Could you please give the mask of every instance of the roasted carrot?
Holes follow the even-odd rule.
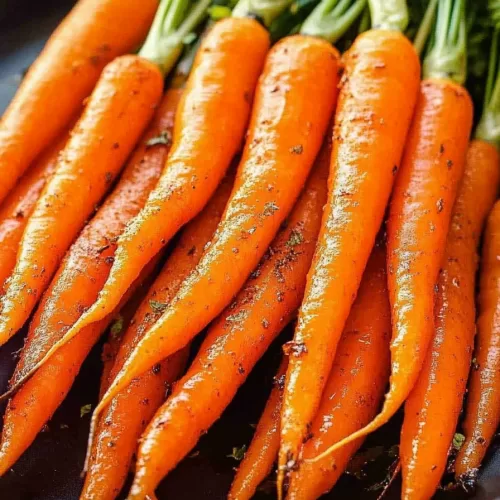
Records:
[[[27,340],[11,382],[11,388],[17,388],[47,351],[58,341],[88,306],[94,302],[108,274],[116,246],[116,240],[129,220],[141,209],[160,175],[170,146],[162,142],[152,145],[161,136],[170,134],[173,128],[175,111],[181,95],[181,90],[168,90],[149,128],[131,157],[116,187],[70,249],[42,300],[30,325]],[[33,377],[12,400],[5,414],[5,426],[9,434],[3,433],[0,449],[0,470],[7,470],[32,441],[54,412],[67,394],[87,354],[112,319],[112,315],[91,327],[87,331],[70,343],[40,370]],[[42,392],[49,387],[53,397],[42,397]],[[54,379],[54,374],[67,373],[68,375]],[[30,401],[28,407],[24,401]],[[25,429],[29,425],[29,432]]]
[[[18,253],[16,266],[5,287],[6,291],[1,303],[0,328],[0,344],[4,343],[21,328],[49,283],[64,254],[120,170],[151,117],[161,95],[163,83],[161,74],[153,64],[136,56],[121,56],[107,66],[69,140],[57,162],[56,169],[39,199],[27,224]]]
[[[282,229],[272,244],[268,255],[256,269],[234,301],[210,328],[200,350],[187,373],[176,385],[171,396],[157,413],[142,437],[135,477],[131,498],[143,499],[144,495],[151,493],[162,478],[180,462],[195,445],[200,437],[220,416],[259,359],[273,340],[292,318],[300,304],[320,225],[322,208],[325,202],[329,157],[328,140],[318,159],[304,190],[290,216],[287,227]]]
[[[81,498],[98,498],[102,500],[115,498],[123,486],[139,438],[147,425],[165,399],[166,388],[179,376],[185,365],[189,350],[187,347],[155,366],[153,370],[136,379],[133,384],[114,399],[100,419],[94,448],[89,456],[85,483]],[[158,277],[149,290],[134,316],[130,326],[124,335],[109,377],[108,386],[120,370],[132,350],[157,320],[175,295],[182,282],[194,268],[200,259],[205,246],[211,239],[220,220],[232,187],[234,176],[227,175],[203,211],[185,227],[176,246]]]
[[[237,471],[228,496],[228,500],[250,500],[254,495],[259,485],[270,473],[276,460],[279,448],[279,430],[282,395],[288,359],[285,355],[274,379],[274,385],[249,447]]]
[[[500,246],[499,230],[500,222],[500,206],[497,201],[489,216],[484,238],[479,284],[478,315],[476,326],[477,333],[475,357],[469,380],[469,389],[463,426],[465,440],[458,454],[455,464],[455,473],[458,480],[467,487],[470,483],[474,483],[478,470],[500,422],[500,359],[499,338],[500,327],[498,321],[500,306],[500,268],[499,264]],[[476,130],[475,139],[470,145],[467,162],[476,166],[477,170],[482,171],[493,188],[498,178],[500,138],[497,127],[491,125],[498,119],[500,111],[500,79],[499,75],[500,59],[499,55],[500,27],[494,31],[490,62],[490,66],[486,88],[483,114]],[[474,203],[479,204],[489,191],[485,188],[477,189]]]
[[[419,75],[419,59],[412,45],[398,30],[404,26],[392,23],[405,9],[404,1],[391,4],[395,10],[387,10],[381,1],[370,1],[373,25],[381,27],[360,34],[344,57],[345,69],[342,80],[333,133],[334,140],[329,179],[329,197],[323,216],[322,227],[295,333],[294,341],[301,355],[292,357],[288,368],[282,413],[278,484],[279,493],[288,464],[296,464],[299,459],[299,451],[320,403],[322,393],[333,363],[335,351],[360,283],[362,275],[381,225],[409,127],[418,91]],[[395,15],[384,18],[383,13]]]
[[[390,368],[390,357],[389,344],[391,333],[391,323],[385,266],[385,249],[380,245],[376,245],[365,270],[357,297],[354,303],[339,344],[332,370],[328,378],[320,405],[311,427],[310,439],[304,444],[302,454],[305,459],[313,458],[343,437],[364,426],[375,416],[388,381]],[[300,500],[315,499],[327,492],[333,487],[344,470],[349,460],[363,442],[361,438],[317,463],[304,462],[291,473],[288,494],[290,500]]]
[[[461,409],[471,362],[475,330],[475,278],[478,260],[477,250],[484,222],[496,199],[500,176],[497,152],[493,146],[481,140],[473,140],[469,145],[464,176],[455,203],[435,296],[433,337],[418,379],[406,402],[400,449],[403,479],[402,499],[424,499],[432,497],[437,489],[447,464],[448,452],[452,442]],[[447,111],[446,120],[451,117]]]
[[[393,191],[387,226],[388,284],[392,313],[393,336],[391,343],[391,374],[390,385],[381,413],[369,424],[338,443],[324,454],[373,431],[388,421],[404,402],[415,384],[424,361],[429,343],[434,331],[434,310],[435,288],[443,258],[453,206],[465,165],[465,160],[472,122],[472,101],[462,84],[465,79],[465,69],[462,65],[465,47],[465,27],[463,23],[461,0],[455,1],[453,14],[449,3],[454,0],[445,0],[439,4],[436,26],[435,42],[424,61],[424,79],[421,84],[414,116],[400,170]],[[449,56],[450,52],[456,55],[456,61]]]
[[[18,248],[27,222],[41,193],[44,186],[54,171],[59,153],[67,142],[69,132],[66,131],[42,153],[30,170],[26,173],[0,206],[0,295],[7,278],[15,267]]]
[[[53,34],[24,79],[19,89],[3,116],[0,125],[0,201],[4,199],[20,177],[39,154],[53,142],[78,111],[98,80],[105,65],[116,57],[135,49],[145,37],[158,5],[158,0],[130,0],[126,2],[115,0],[80,0]]]

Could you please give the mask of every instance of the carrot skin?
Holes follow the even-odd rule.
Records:
[[[158,0],[129,0],[125,2],[114,0],[81,0],[54,32],[36,61],[32,64],[19,89],[2,117],[0,130],[0,204],[24,172],[41,152],[61,134],[72,118],[81,108],[84,100],[92,91],[106,64],[119,56],[135,49],[146,35],[158,6]]]
[[[69,129],[44,151],[29,170],[5,199],[0,208],[0,294],[3,294],[3,287],[15,266],[18,247],[28,220],[41,193],[47,181],[54,172],[59,154],[66,144],[69,134]]]
[[[19,249],[16,266],[6,286],[6,292],[2,299],[2,309],[0,317],[0,344],[4,343],[21,328],[48,285],[64,254],[122,167],[150,119],[161,96],[163,80],[157,67],[145,60],[136,56],[123,56],[116,59],[106,67],[100,80],[58,161],[55,172],[47,184],[27,224]]]
[[[195,445],[200,437],[218,419],[250,372],[273,340],[292,318],[300,304],[320,225],[322,209],[326,200],[329,152],[328,140],[319,157],[303,192],[289,218],[288,227],[281,231],[271,246],[272,251],[256,270],[232,303],[210,328],[198,354],[187,373],[176,385],[171,396],[154,417],[142,437],[139,453],[136,476],[130,497],[138,499],[153,491],[160,480],[182,460]]]
[[[271,472],[277,457],[279,448],[279,429],[283,387],[288,360],[285,356],[274,379],[274,385],[256,429],[250,445],[237,471],[228,496],[228,500],[250,500],[254,495],[258,487]]]
[[[411,43],[396,31],[372,30],[360,35],[345,56],[345,68],[335,120],[334,139],[329,182],[329,197],[325,210],[317,248],[311,269],[294,339],[302,354],[291,358],[287,375],[282,415],[279,466],[282,482],[288,461],[297,461],[300,448],[318,408],[323,390],[334,359],[335,350],[354,300],[367,262],[385,213],[395,174],[394,170],[399,164],[418,91],[419,73],[419,60]]]
[[[100,419],[97,429],[97,438],[89,460],[88,469],[83,490],[80,499],[88,499],[98,498],[102,500],[115,498],[122,488],[128,473],[137,442],[145,428],[165,399],[165,394],[168,388],[178,377],[184,369],[190,349],[185,348],[157,365],[154,369],[137,378],[130,386],[113,400]],[[124,335],[108,380],[108,386],[120,370],[129,354],[148,330],[161,315],[158,306],[167,306],[188,274],[192,271],[200,259],[205,246],[211,239],[220,220],[233,184],[234,176],[227,175],[203,211],[186,226],[175,248],[136,312],[130,326]],[[153,308],[152,304],[157,304],[157,309]]]
[[[67,330],[94,301],[108,274],[117,238],[127,223],[140,209],[161,173],[169,149],[168,145],[147,146],[147,141],[163,132],[170,132],[173,127],[175,113],[181,94],[179,90],[168,90],[165,95],[150,126],[128,162],[116,187],[70,249],[42,300],[31,322],[26,343],[11,381],[12,388],[18,385],[51,347],[61,338]],[[0,451],[0,469],[7,469],[32,441],[63,400],[89,351],[112,319],[113,315],[93,325],[62,349],[58,355],[50,359],[12,399],[5,415],[5,428],[9,428],[10,437],[4,435]],[[43,390],[50,391],[51,397],[43,397]],[[13,441],[19,450],[9,451]],[[29,427],[29,432],[18,425]]]
[[[140,214],[131,222],[120,239],[115,260],[108,279],[96,303],[67,336],[71,336],[86,325],[99,320],[115,308],[122,295],[144,266],[176,234],[178,230],[203,208],[217,187],[234,157],[240,150],[251,109],[252,98],[269,46],[269,36],[266,30],[254,20],[241,18],[227,18],[217,23],[205,37],[197,54],[176,117],[171,154],[165,166],[163,174]]]
[[[448,453],[461,409],[471,362],[475,330],[475,277],[478,260],[477,250],[484,222],[496,199],[499,180],[499,163],[484,160],[483,149],[492,147],[482,142],[472,141],[469,147],[464,175],[454,208],[446,245],[445,255],[439,277],[435,308],[435,333],[417,382],[405,404],[405,416],[402,430],[400,450],[403,478],[402,499],[425,499],[433,496],[446,469]]]
[[[288,494],[290,500],[313,500],[330,491],[346,468],[348,462],[363,442],[362,437],[316,463],[307,462],[339,440],[367,424],[376,414],[389,378],[390,366],[390,357],[389,344],[391,333],[391,323],[385,264],[385,247],[376,245],[368,262],[356,300],[353,305],[338,347],[334,363],[326,385],[320,405],[311,427],[311,439],[304,444],[302,455],[305,461],[301,463],[297,470],[291,473]]]
[[[338,70],[338,57],[335,49],[325,41],[303,36],[292,36],[276,44],[270,52],[260,79],[244,152],[238,169],[234,188],[213,242],[190,277],[186,280],[168,309],[138,345],[127,361],[108,392],[108,398],[130,383],[132,379],[149,369],[156,363],[182,348],[227,306],[261,258],[296,200],[318,153],[336,101]],[[314,95],[318,98],[310,102],[303,98],[308,95]],[[97,412],[108,403],[105,395]],[[208,294],[210,301],[199,300]]]
[[[463,426],[465,441],[458,454],[455,464],[455,473],[457,478],[466,481],[475,478],[478,470],[500,422],[500,385],[499,381],[500,367],[500,326],[499,322],[500,298],[500,230],[500,203],[496,202],[488,218],[483,244],[479,286],[478,312],[475,357],[475,367],[470,372],[469,389]],[[499,168],[499,153],[490,145],[483,144],[483,157]]]

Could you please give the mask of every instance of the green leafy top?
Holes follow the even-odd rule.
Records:
[[[300,32],[304,34],[316,36],[323,38],[333,43],[343,36],[348,29],[361,14],[366,6],[366,0],[322,0],[307,18],[302,25]]]
[[[280,15],[276,17],[270,25],[269,30],[272,40],[275,41],[285,36],[297,33],[299,32],[304,21],[309,15],[319,2],[319,0],[294,0]]]
[[[429,48],[423,64],[423,72],[424,78],[443,78],[451,80],[462,85],[465,83],[467,71],[466,37],[465,0],[443,0],[438,3],[436,19],[434,25],[434,29],[429,42]]]
[[[140,51],[139,55],[156,63],[164,75],[168,74],[175,64],[182,52],[186,38],[206,16],[211,0],[199,0],[194,2],[190,0],[161,0],[157,12],[146,40]]]
[[[251,15],[255,16],[261,19],[268,28],[274,20],[293,3],[293,0],[240,0],[233,9],[233,16],[238,17],[245,17]]]
[[[377,29],[383,29],[394,30],[404,32],[408,25],[409,17],[407,4],[405,0],[369,0],[372,23],[372,28]]]

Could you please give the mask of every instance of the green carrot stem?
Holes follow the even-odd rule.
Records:
[[[384,29],[404,32],[408,24],[409,17],[407,4],[405,0],[369,0],[369,3],[373,29]]]
[[[434,21],[438,4],[438,0],[430,0],[421,23],[414,39],[414,46],[416,51],[420,56],[429,37]]]
[[[275,19],[286,9],[292,4],[293,0],[240,0],[234,8],[233,11],[233,17],[239,17],[256,16],[263,20],[264,23],[268,28]]]

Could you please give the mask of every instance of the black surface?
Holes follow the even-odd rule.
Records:
[[[0,499],[17,500],[77,500],[82,483],[80,476],[84,456],[90,415],[80,418],[80,406],[90,403],[95,406],[101,369],[100,356],[101,345],[97,345],[86,361],[69,395],[45,430],[9,473],[0,479]],[[157,492],[158,498],[216,500],[225,498],[237,464],[229,455],[233,447],[249,443],[253,432],[251,425],[256,422],[263,407],[278,360],[280,344],[289,332],[285,332],[258,365],[223,416],[201,441],[192,456],[183,461],[179,466],[161,485]],[[23,70],[27,68],[43,45],[44,41],[74,1],[68,0],[37,1],[23,0],[0,0],[0,113],[4,109],[20,81]],[[386,468],[390,461],[386,458],[365,469],[368,476],[362,480],[345,475],[329,498],[377,498],[380,492],[368,492],[367,487],[384,478]],[[484,470],[475,497],[480,500],[500,499],[500,453],[497,453]],[[0,350],[0,390],[4,390],[15,363],[13,353],[22,346],[22,336],[18,336]],[[368,448],[382,444],[387,448],[396,443],[401,415],[398,415],[391,423],[366,442]],[[256,495],[257,499],[273,498],[273,484],[269,480]],[[436,498],[455,499],[467,497],[460,489],[450,492],[439,492]],[[385,498],[394,499],[399,497],[397,480]]]

